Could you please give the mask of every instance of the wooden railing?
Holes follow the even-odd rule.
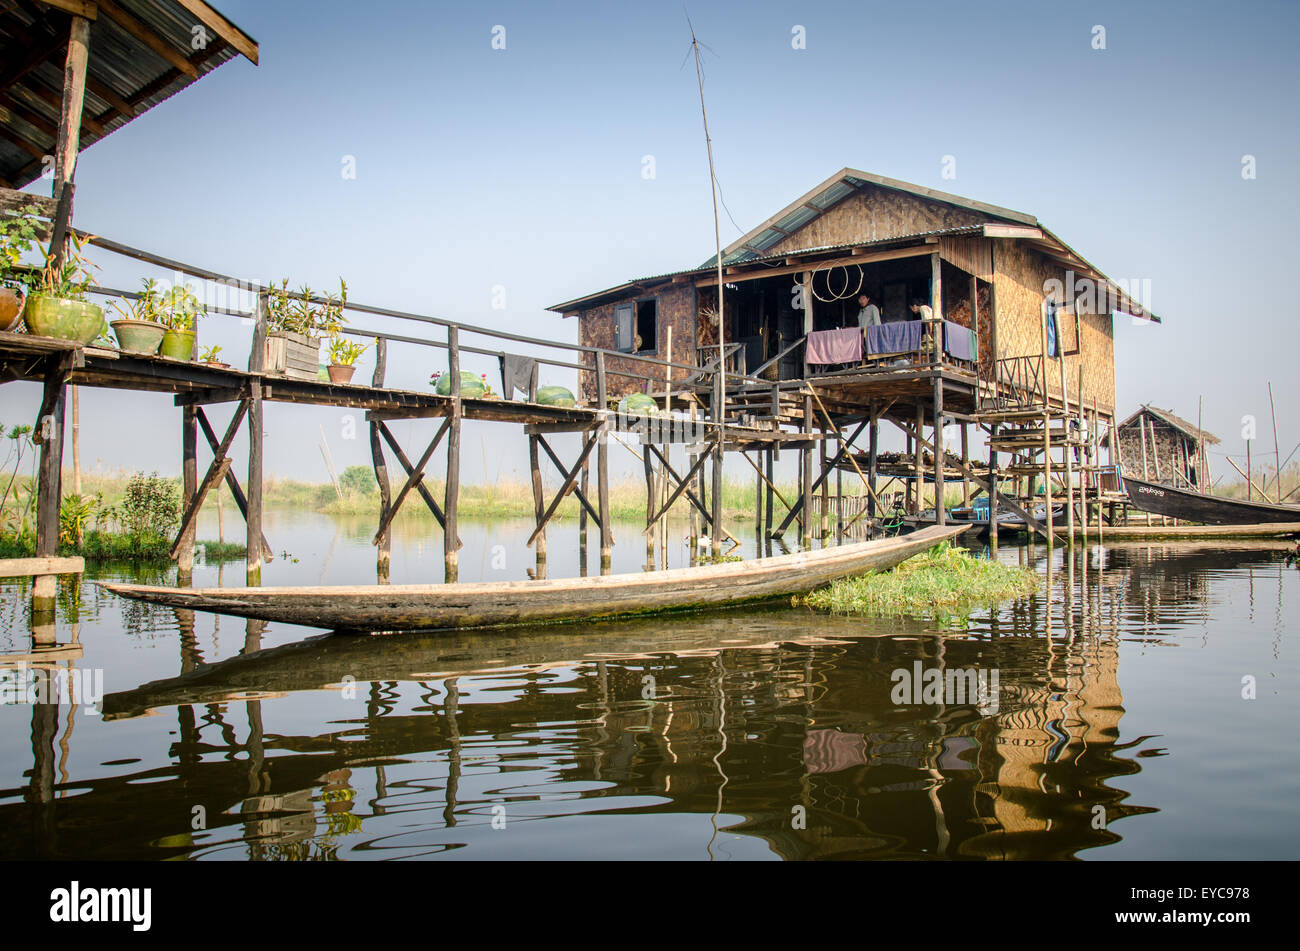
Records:
[[[1003,358],[993,362],[991,372],[981,374],[981,382],[987,389],[989,395],[1000,409],[1017,408],[1034,408],[1046,405],[1046,366],[1042,354]]]
[[[712,385],[719,372],[717,357],[705,366],[674,362],[643,354],[633,354],[580,344],[539,338],[432,316],[361,303],[349,299],[344,308],[348,312],[441,328],[446,337],[423,336],[346,325],[343,334],[374,339],[386,357],[388,342],[448,350],[449,366],[458,366],[460,353],[499,357],[504,356],[499,341],[567,352],[571,359],[530,354],[539,364],[594,373],[598,376],[597,392],[605,392],[608,377],[622,377],[650,383],[662,383],[666,372],[675,369],[685,371],[702,385]],[[187,277],[223,286],[254,297],[254,306],[247,308],[207,304],[206,313],[254,320],[254,344],[248,357],[249,372],[261,372],[263,356],[257,344],[266,338],[267,301],[273,288],[132,247],[106,238],[77,231],[78,235],[88,242],[88,251],[103,250]],[[140,298],[140,292],[96,285],[88,289],[91,294],[135,300]],[[724,385],[758,381],[726,368],[721,371]],[[636,363],[638,369],[621,369],[605,366],[611,360]],[[458,372],[451,377],[451,396],[459,397],[460,383]],[[736,343],[727,346],[729,358],[739,349],[743,361],[743,347]],[[384,386],[382,371],[376,374],[372,386]],[[311,297],[311,304],[330,303],[325,297]],[[195,326],[195,354],[201,327]],[[466,336],[476,343],[464,343]]]

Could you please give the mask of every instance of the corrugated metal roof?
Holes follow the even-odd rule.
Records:
[[[856,248],[883,247],[893,244],[907,244],[933,237],[955,237],[981,234],[983,225],[947,229],[924,231],[878,239],[870,241],[789,249],[766,255],[753,254],[741,260],[727,262],[725,266],[746,265],[762,265],[769,262],[780,262],[786,258],[849,251]],[[680,276],[693,275],[708,275],[717,268],[711,257],[709,262],[697,267],[638,278],[604,290],[547,308],[555,313],[569,310],[581,302],[590,306],[596,301],[638,286],[664,282]]]
[[[118,19],[136,23],[202,77],[239,54],[238,46],[256,56],[256,44],[203,0],[112,0],[112,15],[103,4],[90,27],[89,57],[80,146],[86,148],[192,83],[193,79],[125,27]],[[0,179],[11,187],[20,187],[41,177],[44,156],[54,153],[61,105],[64,66],[71,16],[45,5],[24,4],[0,9],[0,33],[6,42],[0,53]],[[206,45],[195,50],[195,38]]]

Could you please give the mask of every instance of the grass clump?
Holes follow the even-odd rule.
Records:
[[[1003,601],[1031,594],[1039,585],[1038,575],[1031,570],[976,557],[966,550],[943,543],[923,554],[915,556],[891,570],[837,580],[827,587],[807,595],[802,601],[808,606],[841,614],[864,614],[884,616],[936,617],[964,617],[977,607],[993,607]]]

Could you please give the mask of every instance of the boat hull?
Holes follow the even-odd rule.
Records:
[[[1246,525],[1300,522],[1300,507],[1222,498],[1125,476],[1124,481],[1127,494],[1135,507],[1148,513],[1206,524],[1231,525]]]
[[[965,531],[970,526],[933,527],[905,536],[757,560],[629,575],[533,581],[446,584],[187,589],[100,582],[101,588],[121,596],[167,606],[342,631],[393,631],[480,627],[717,608],[811,591],[841,577],[873,570],[885,570]]]

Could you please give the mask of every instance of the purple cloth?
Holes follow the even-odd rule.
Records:
[[[976,360],[977,347],[975,334],[968,328],[950,321],[944,321],[945,351],[955,359],[972,362]]]
[[[885,323],[880,326],[866,328],[866,347],[868,355],[914,352],[920,350],[921,345],[923,322],[917,320]]]
[[[855,327],[809,333],[807,344],[807,360],[809,364],[820,365],[850,363],[859,363],[862,359],[862,332]]]

